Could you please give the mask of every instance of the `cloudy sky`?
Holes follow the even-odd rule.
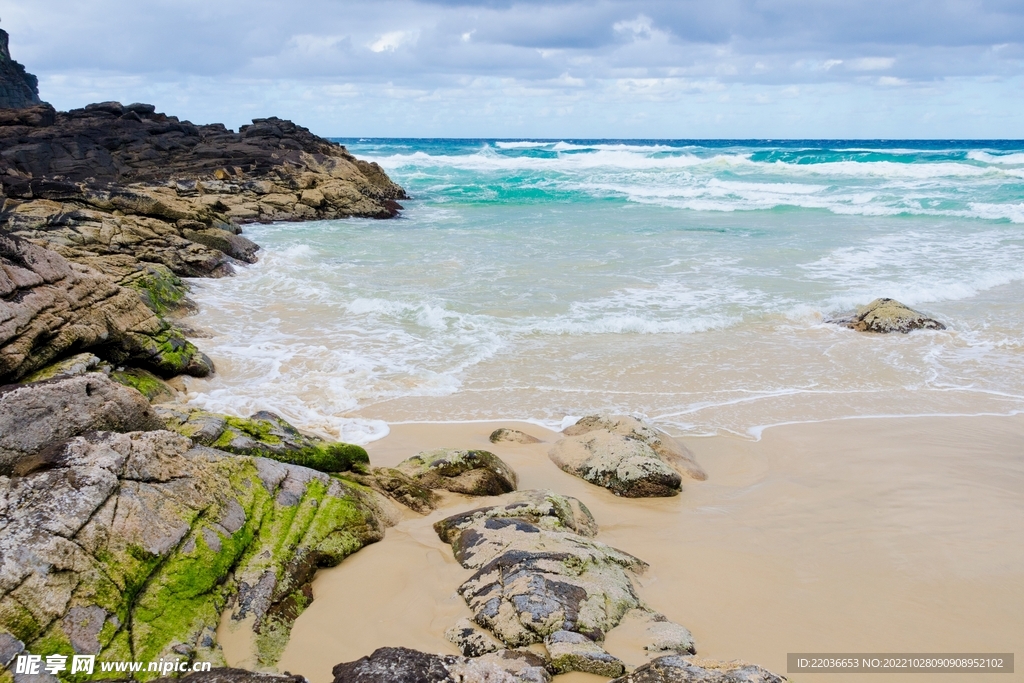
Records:
[[[527,0],[0,0],[0,26],[11,33],[12,55],[40,77],[42,97],[65,110],[97,100],[143,101],[195,122],[222,122],[234,128],[256,116],[290,117],[323,135],[350,136],[701,138],[843,137],[848,138],[1024,138],[1024,1],[1013,0]]]

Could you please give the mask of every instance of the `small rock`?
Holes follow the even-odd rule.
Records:
[[[496,443],[505,441],[523,444],[539,443],[542,441],[534,437],[519,430],[504,428],[500,428],[491,433],[489,439],[492,443]]]
[[[694,656],[687,657],[676,655],[668,655],[653,660],[625,676],[615,679],[610,683],[786,683],[787,679],[771,672],[759,666],[738,661],[726,662],[705,659]]]
[[[602,429],[587,432],[577,436],[569,436],[558,441],[549,452],[550,459],[562,470],[609,490],[617,495],[627,497],[661,497],[678,495],[681,490],[681,478],[678,472],[663,461],[652,448],[640,440]]]
[[[476,661],[483,663],[493,664],[499,668],[510,673],[523,683],[550,683],[551,676],[546,667],[546,661],[538,655],[527,650],[517,650],[503,649],[496,652],[480,656]]]
[[[455,626],[445,631],[445,639],[457,646],[464,656],[471,657],[478,657],[482,655],[498,651],[502,647],[500,643],[470,620],[462,617]]]
[[[509,659],[492,654],[476,659],[457,656],[429,654],[401,647],[378,648],[370,655],[355,661],[336,665],[333,669],[334,683],[547,683],[548,679],[539,676],[535,666],[523,666],[523,660]]]
[[[625,670],[623,663],[618,659],[608,653],[599,645],[585,636],[578,633],[567,631],[556,631],[544,640],[549,654],[551,665],[556,673],[566,673],[577,671],[609,677],[621,676]]]
[[[92,353],[80,353],[61,360],[26,376],[21,382],[29,383],[64,377],[78,376],[90,372],[97,371],[101,363],[101,359]]]
[[[494,454],[484,450],[462,450],[449,448],[423,452],[400,463],[396,469],[427,488],[442,489],[458,493],[481,496],[498,495],[514,491],[518,482],[517,474],[510,467]]]
[[[676,439],[654,426],[631,416],[613,415],[593,415],[582,418],[562,431],[565,436],[576,436],[599,429],[605,430],[642,441],[649,446],[668,464],[674,468],[682,475],[701,481],[706,480],[707,475],[697,462],[692,452]]]
[[[895,300],[887,298],[879,298],[864,306],[858,308],[854,314],[840,318],[829,320],[827,322],[841,325],[858,331],[880,333],[905,333],[918,329],[945,330],[946,326],[937,320],[931,319]]]
[[[644,609],[632,610],[624,616],[619,628],[629,628],[639,635],[642,629],[643,637],[646,641],[644,649],[653,653],[664,654],[668,653],[685,654],[692,654],[696,652],[694,640],[690,631],[684,627],[668,620],[664,615]]]

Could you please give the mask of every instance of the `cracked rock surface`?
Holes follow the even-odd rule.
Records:
[[[738,661],[725,662],[705,659],[697,657],[686,657],[675,655],[668,655],[654,660],[636,669],[627,675],[616,679],[610,683],[785,683],[788,679],[756,665]]]
[[[39,468],[23,476],[0,476],[0,633],[22,643],[26,651],[42,654],[95,654],[110,660],[153,660],[163,657],[193,656],[204,661],[223,662],[214,634],[229,597],[238,592],[230,609],[235,620],[251,617],[261,665],[272,666],[285,642],[292,621],[311,599],[309,584],[317,567],[331,566],[359,548],[381,538],[389,515],[375,494],[322,473],[300,467],[193,446],[191,440],[166,430],[123,434],[99,432],[75,438],[56,448]]]
[[[547,683],[551,680],[543,665],[543,660],[531,653],[504,651],[477,658],[429,654],[401,647],[379,648],[370,655],[353,662],[338,664],[333,669],[334,683]]]

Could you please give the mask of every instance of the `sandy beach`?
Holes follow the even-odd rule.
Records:
[[[393,465],[421,450],[443,446],[491,449],[518,471],[521,489],[546,488],[582,499],[600,524],[599,539],[651,563],[636,587],[647,604],[693,631],[700,655],[724,659],[742,658],[784,673],[787,652],[1012,652],[1024,636],[1024,466],[1019,455],[1024,438],[1024,416],[844,420],[769,428],[758,441],[722,436],[684,440],[710,475],[705,482],[688,481],[678,498],[624,499],[558,470],[545,455],[559,434],[527,423],[393,424],[390,435],[368,447],[374,466]],[[455,589],[468,575],[430,528],[433,521],[458,511],[486,505],[489,501],[450,494],[443,507],[426,517],[410,513],[380,541],[316,576],[313,603],[297,620],[279,670],[301,673],[315,683],[327,683],[332,665],[369,654],[377,647],[402,645],[430,652],[457,653],[442,634],[458,617],[471,615]],[[625,625],[609,633],[606,649],[632,665],[642,664],[645,656]],[[544,440],[540,444],[488,443],[488,434],[498,426],[515,427]],[[860,674],[803,675],[794,680],[854,681]],[[229,663],[244,664],[247,654],[222,637]],[[600,679],[576,672],[557,679],[566,683]],[[948,673],[928,680],[965,680]],[[899,676],[875,675],[872,680],[906,680]]]

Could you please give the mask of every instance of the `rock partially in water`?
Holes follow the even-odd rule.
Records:
[[[607,652],[599,645],[582,634],[569,631],[555,631],[544,640],[549,655],[551,667],[556,673],[561,674],[577,671],[611,678],[623,675],[625,668],[623,662]]]
[[[674,655],[668,655],[653,660],[623,677],[616,679],[610,683],[784,683],[789,679],[773,673],[759,666],[738,661],[726,662],[705,659],[693,656],[689,657]]]
[[[826,321],[831,323],[838,324],[858,331],[878,333],[907,333],[919,329],[942,330],[947,329],[944,324],[906,306],[898,301],[887,298],[879,298],[864,306],[860,307],[851,315]]]
[[[314,470],[192,446],[191,440],[167,431],[125,434],[98,432],[55,446],[41,466],[16,477],[0,476],[0,629],[37,654],[94,654],[104,660],[187,658],[223,664],[214,634],[230,596],[237,595],[232,616],[237,620],[251,618],[260,666],[272,666],[286,641],[291,623],[311,599],[310,583],[317,567],[334,566],[350,553],[381,538],[389,517],[375,495]]]
[[[261,411],[248,418],[241,418],[198,410],[166,406],[154,408],[167,428],[192,439],[195,443],[231,453],[264,457],[325,472],[365,471],[369,462],[368,454],[361,446],[344,443],[332,443],[315,436],[304,434],[279,416],[267,411]]]
[[[562,431],[565,436],[576,436],[597,430],[604,430],[644,442],[668,464],[674,468],[682,475],[701,481],[706,480],[707,476],[703,469],[696,460],[692,452],[676,439],[653,425],[631,416],[617,415],[593,415],[582,418]]]
[[[420,453],[400,463],[395,469],[429,489],[441,489],[469,495],[482,496],[498,495],[513,491],[517,488],[518,479],[515,471],[490,451],[443,448]]]
[[[492,432],[489,439],[492,443],[505,442],[511,442],[525,444],[539,443],[542,441],[534,437],[519,430],[504,428],[499,428]]]
[[[579,477],[593,484],[606,488],[616,495],[627,497],[661,497],[678,495],[681,490],[681,478],[678,472],[661,459],[649,445],[640,440],[603,429],[597,429],[575,436],[567,436],[556,443],[549,452],[550,459],[562,470]]]
[[[101,373],[87,373],[80,376],[62,378],[26,385],[11,385],[0,388],[0,475],[21,474],[48,466],[51,447],[77,435],[99,430],[125,432],[163,429],[162,424],[145,398],[138,392],[114,382]]]
[[[599,641],[629,610],[642,607],[629,576],[647,568],[643,561],[573,531],[575,527],[592,535],[597,532],[591,516],[579,501],[548,492],[529,491],[506,495],[501,504],[450,517],[435,524],[440,537],[452,545],[456,558],[464,567],[480,569],[459,588],[478,624],[488,629],[509,648],[540,642],[557,631],[574,631]]]
[[[457,656],[429,654],[401,647],[378,648],[370,655],[355,661],[336,665],[333,669],[334,683],[548,683],[550,677],[538,667],[529,665],[529,656],[517,657],[494,653],[476,659]]]
[[[445,632],[445,638],[459,649],[465,657],[476,657],[501,650],[503,646],[489,634],[468,619],[462,618],[451,628]]]
[[[644,630],[645,640],[644,649],[650,652],[662,654],[668,653],[685,654],[692,654],[696,652],[694,639],[692,633],[684,627],[668,620],[664,615],[644,610],[632,610],[623,617],[622,625],[640,626]]]

